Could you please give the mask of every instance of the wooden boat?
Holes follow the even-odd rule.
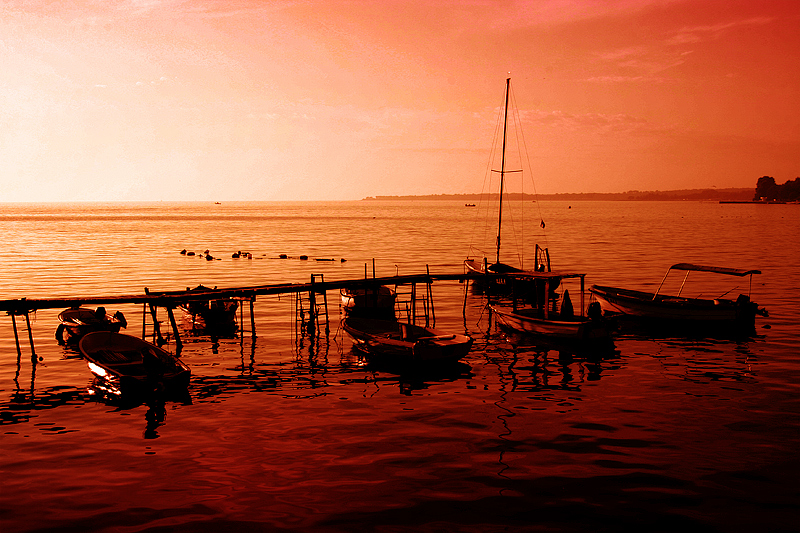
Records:
[[[503,205],[506,174],[514,172],[521,172],[521,170],[507,170],[506,165],[506,151],[508,131],[508,122],[510,87],[510,77],[506,81],[501,162],[500,169],[492,172],[499,172],[500,179],[496,242],[496,254],[494,262],[490,263],[487,257],[480,259],[468,257],[464,262],[465,269],[468,273],[479,274],[494,274],[498,276],[488,276],[482,280],[476,280],[482,288],[487,288],[495,292],[508,288],[506,282],[506,277],[500,275],[521,273],[530,271],[501,262],[501,239],[503,220]],[[551,271],[549,253],[546,248],[540,248],[537,243],[536,247],[534,272]],[[543,220],[540,227],[544,228]]]
[[[395,320],[395,304],[397,296],[396,291],[390,287],[383,285],[376,287],[342,288],[340,291],[342,306],[347,316],[359,316],[369,318],[379,318],[389,320]]]
[[[235,328],[236,324],[236,312],[238,309],[238,301],[233,299],[205,299],[201,300],[191,300],[186,303],[179,306],[192,321],[193,326],[203,329],[228,329]],[[198,284],[197,287],[187,292],[212,292],[215,290]]]
[[[123,314],[118,311],[111,315],[107,314],[105,307],[99,307],[94,310],[82,307],[76,307],[63,310],[58,316],[59,324],[54,335],[60,344],[76,343],[86,334],[96,331],[106,331],[117,332],[121,329],[127,327],[127,322]]]
[[[586,315],[583,311],[585,300],[584,282],[585,274],[541,272],[516,275],[511,278],[512,282],[523,281],[537,288],[532,293],[526,289],[521,301],[512,293],[512,305],[490,304],[491,308],[502,325],[515,331],[526,334],[564,343],[582,344],[609,341],[613,327],[602,315],[599,305],[595,302],[589,305]],[[580,301],[579,314],[575,313],[568,290],[564,290],[562,295],[558,295],[553,291],[560,285],[563,279],[580,278]]]
[[[342,327],[354,340],[357,348],[364,352],[368,359],[385,364],[422,364],[451,363],[462,359],[471,349],[473,339],[467,335],[451,334],[438,330],[396,321],[347,316],[343,321]]]
[[[755,315],[768,316],[768,313],[750,300],[750,290],[745,294],[740,294],[736,300],[728,299],[722,297],[710,299],[682,297],[682,292],[690,272],[704,272],[739,277],[749,276],[749,284],[752,288],[752,274],[760,274],[760,270],[747,270],[682,263],[670,266],[655,293],[619,288],[594,285],[589,289],[597,298],[605,312],[620,314],[632,319],[664,327],[672,327],[687,328],[694,331],[725,329],[752,332],[755,326]],[[660,292],[668,276],[674,270],[686,272],[678,294],[674,296],[665,295]]]
[[[188,385],[191,374],[190,369],[177,357],[152,344],[133,336],[111,332],[93,332],[84,336],[79,343],[79,348],[84,357],[91,372],[121,394],[133,392],[144,392],[169,388],[175,389],[184,388]]]

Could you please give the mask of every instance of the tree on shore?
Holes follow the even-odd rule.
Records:
[[[800,200],[800,178],[786,181],[783,185],[778,185],[773,177],[768,176],[764,176],[758,179],[753,201],[795,201]]]

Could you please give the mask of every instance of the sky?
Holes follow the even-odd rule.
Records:
[[[510,76],[537,194],[752,186],[763,175],[773,176],[779,184],[800,176],[800,2],[793,0],[542,0],[538,1],[456,0],[223,0],[73,0],[69,2],[0,0],[0,202],[117,201],[357,200],[368,196],[481,193],[506,80]]]

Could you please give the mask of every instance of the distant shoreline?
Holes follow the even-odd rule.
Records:
[[[542,200],[557,201],[596,200],[617,201],[693,201],[752,202],[754,192],[754,188],[728,188],[724,189],[692,189],[661,191],[630,191],[619,193],[582,193],[532,194],[510,193],[506,195],[506,199],[513,200],[538,201]],[[480,200],[497,200],[498,194],[448,194],[426,195],[374,196],[363,198],[364,201],[396,200],[428,200],[461,201],[468,203],[473,203]]]

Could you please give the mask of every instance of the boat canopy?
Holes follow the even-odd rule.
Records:
[[[707,266],[684,263],[678,263],[670,267],[670,270],[697,271],[702,271],[741,277],[754,274],[761,274],[761,270],[748,270],[720,267]]]
[[[583,278],[586,274],[581,273],[559,272],[518,271],[520,272],[512,272],[507,274],[507,277],[523,279],[556,279],[579,278]]]

